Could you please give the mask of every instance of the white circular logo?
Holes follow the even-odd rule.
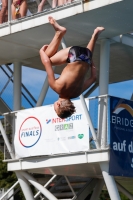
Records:
[[[19,131],[19,140],[22,146],[27,147],[25,148],[29,148],[35,145],[39,140],[41,136],[42,130],[41,124],[39,120],[36,118],[32,116],[27,118],[26,118],[21,125]]]

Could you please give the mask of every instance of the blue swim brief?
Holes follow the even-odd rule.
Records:
[[[70,63],[77,61],[81,61],[85,62],[89,64],[92,64],[92,53],[88,48],[76,46],[72,46],[69,50],[68,55],[67,62]]]

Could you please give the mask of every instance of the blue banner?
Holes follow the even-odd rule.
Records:
[[[110,155],[109,170],[109,174],[114,176],[118,176],[133,177],[133,101],[122,99],[115,97],[110,97],[110,149]]]

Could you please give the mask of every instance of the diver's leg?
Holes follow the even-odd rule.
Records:
[[[55,34],[53,39],[49,45],[48,46],[45,52],[50,59],[53,55],[54,55],[56,54],[60,44],[61,40],[66,32],[66,28],[59,25],[53,17],[50,17],[48,18],[50,23],[54,28],[55,30]]]
[[[97,27],[94,31],[94,32],[89,43],[88,42],[87,48],[93,53],[96,41],[97,41],[98,37],[103,30],[104,32],[104,27]]]
[[[67,63],[68,54],[70,47],[63,49],[59,51],[54,55],[50,58],[51,62],[53,66],[56,65],[61,65]]]

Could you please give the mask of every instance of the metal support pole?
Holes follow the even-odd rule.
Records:
[[[99,196],[103,187],[104,183],[104,180],[98,180],[97,184],[93,191],[93,193],[90,200],[98,200],[99,198]]]
[[[133,195],[128,191],[121,185],[117,182],[116,183],[119,191],[120,191],[124,194],[131,200],[133,200]]]
[[[75,199],[77,197],[75,192],[72,187],[67,177],[68,176],[64,176],[72,192],[74,196]]]
[[[37,107],[42,106],[44,100],[48,90],[49,86],[48,81],[48,77],[46,76],[42,89],[38,100],[36,106]]]
[[[110,41],[107,39],[101,41],[100,52],[100,70],[99,85],[99,95],[101,95],[108,94],[108,90],[109,76],[109,66],[110,50]]]
[[[111,200],[121,200],[119,195],[117,187],[113,176],[111,176],[108,174],[108,170],[109,166],[108,163],[104,162],[102,163],[100,163],[101,170],[104,178],[104,180],[106,184],[108,190]]]
[[[8,85],[11,80],[13,76],[12,74],[10,77],[3,88],[0,93],[0,97]]]
[[[24,179],[18,171],[16,174],[21,187],[24,193],[26,200],[34,200],[33,193],[32,195],[31,188],[29,186],[29,185],[26,180],[27,179]],[[4,129],[1,123],[1,120],[0,123],[0,130],[3,137],[5,143],[12,159],[16,158],[15,157],[14,153],[13,152],[10,144]]]
[[[104,40],[102,40],[100,50],[100,68],[99,87],[99,95],[103,95],[108,94],[109,75],[109,61],[110,45],[110,41],[106,39]],[[98,137],[100,141],[100,137],[102,138],[101,143],[101,147],[104,148],[106,147],[107,129],[107,101],[106,99],[100,98],[99,105],[99,120]],[[116,184],[114,178],[108,174],[108,163],[100,163],[101,170],[107,187],[111,200],[120,200],[120,198]]]
[[[14,187],[19,183],[18,181],[6,192],[0,199],[1,200],[11,191],[15,188]]]
[[[109,63],[110,45],[110,41],[107,39],[101,41],[100,52],[100,69],[99,86],[99,95],[103,95],[108,94],[109,75]],[[101,148],[105,148],[106,147],[107,129],[107,102],[104,98],[100,98],[99,101],[99,108],[98,119],[99,117],[98,124],[98,132],[97,137],[100,143],[101,140]]]
[[[44,188],[48,187],[51,182],[58,176],[56,175],[54,175],[44,186]],[[40,191],[38,192],[37,193],[34,197],[35,199],[39,196],[41,192]]]
[[[80,98],[81,102],[83,107],[83,109],[85,113],[88,123],[89,124],[92,135],[97,148],[99,149],[100,147],[99,142],[97,140],[95,130],[92,123],[91,118],[88,111],[85,100],[82,94],[81,93]]]
[[[14,64],[14,74],[13,72],[14,78],[13,93],[13,109],[14,111],[22,109],[21,108],[21,63],[17,61],[15,61]],[[12,123],[13,128],[12,135],[12,141],[13,139],[12,143],[13,145],[15,130],[15,116],[12,116],[12,120],[13,118]]]
[[[15,63],[14,61],[14,111],[22,109],[21,108],[21,63],[16,61]],[[30,187],[26,179],[22,176],[20,172],[16,172],[16,173],[18,179],[23,192],[26,199],[27,200],[34,200],[34,196],[33,195]],[[13,119],[13,135],[15,132],[15,124]],[[14,157],[15,159],[15,154]]]
[[[38,100],[36,106],[37,107],[42,106],[44,100],[48,90],[49,86],[48,80],[48,76],[46,76],[42,89]],[[53,70],[55,70],[55,67],[53,67]]]
[[[25,178],[25,176],[24,178],[21,174],[21,172],[15,172],[17,176],[19,182],[23,192],[26,199],[27,200],[34,200],[34,197],[31,189],[28,182]]]
[[[11,0],[8,0],[8,22],[12,21],[11,20]]]
[[[9,31],[11,34],[11,0],[8,0],[8,19]]]
[[[14,97],[14,107],[13,105],[14,110],[20,110],[21,108],[21,63],[20,63],[16,61],[15,63],[14,61],[14,95],[13,93]]]
[[[62,38],[61,43],[63,49],[67,48],[67,46],[64,38]]]
[[[105,98],[99,98],[99,124],[98,128],[99,126],[98,131],[98,141],[101,142],[101,149],[102,149],[106,148],[107,142],[107,97],[103,97]]]
[[[55,185],[48,190],[52,193],[55,193],[53,192],[57,189],[55,188],[61,185],[62,185],[62,181],[64,178],[64,176],[60,177],[56,183],[54,184]]]
[[[20,191],[20,187],[18,188],[14,191],[13,192],[11,195],[9,194],[11,196],[7,197],[7,199],[5,200],[10,200],[8,199],[12,200],[13,199],[14,200],[15,193],[16,194]]]
[[[86,199],[86,198],[92,191],[96,186],[98,180],[96,179],[90,179],[78,193],[77,195],[77,199],[75,200],[82,200]]]
[[[57,198],[45,188],[40,184],[36,182],[37,181],[33,178],[35,177],[33,177],[27,173],[25,172],[21,172],[22,176],[23,176],[35,187],[47,198],[51,200],[57,200]]]

